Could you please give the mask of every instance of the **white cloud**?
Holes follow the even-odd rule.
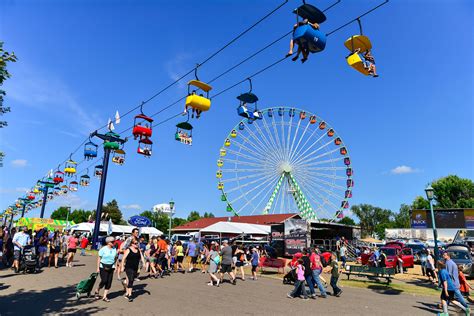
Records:
[[[20,193],[24,193],[29,192],[29,189],[25,187],[19,187],[15,188],[0,188],[0,193],[5,194],[15,193],[14,194]]]
[[[390,173],[395,175],[406,174],[415,173],[420,172],[420,170],[409,166],[403,165],[399,166],[398,166],[391,170]]]
[[[63,113],[67,113],[68,118],[74,118],[73,122],[83,129],[85,134],[104,125],[96,116],[85,110],[69,87],[59,78],[54,75],[48,74],[44,71],[37,70],[23,65],[18,67],[15,72],[15,79],[8,81],[8,97],[20,103],[32,107],[49,111],[54,107],[60,109]]]
[[[179,53],[171,60],[167,62],[166,61],[165,67],[167,71],[168,74],[172,80],[176,80],[178,79],[184,74],[191,69],[189,60],[191,59],[191,55],[186,53]],[[177,84],[181,87],[185,85],[185,81],[181,81]]]
[[[122,205],[121,207],[125,209],[129,209],[140,210],[141,208],[142,207],[138,204],[130,204],[128,205]]]
[[[11,163],[12,166],[20,168],[28,166],[28,161],[25,159],[14,159],[16,160],[12,160]]]

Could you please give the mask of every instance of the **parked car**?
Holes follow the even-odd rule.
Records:
[[[473,260],[469,246],[462,244],[451,244],[446,247],[446,250],[450,256],[453,261],[459,266],[461,266],[462,271],[466,276],[471,278],[474,277],[474,270],[472,266],[473,264],[472,260]]]
[[[427,251],[426,247],[422,244],[417,243],[413,244],[409,243],[405,246],[412,249],[414,257],[414,262],[419,264],[421,262],[420,258],[422,253]]]
[[[434,239],[431,239],[427,240],[426,244],[428,248],[434,248]],[[439,240],[436,242],[438,243],[438,247],[441,247],[442,248],[446,247],[446,243],[443,242]]]
[[[423,245],[424,247],[425,243],[424,242],[418,239],[409,239],[407,243],[408,244],[416,244]]]
[[[397,272],[399,269],[398,258],[400,257],[403,261],[403,268],[405,269],[414,267],[414,257],[412,249],[403,245],[403,247],[399,247],[400,242],[393,242],[391,243],[387,243],[386,246],[381,248],[380,251],[386,255],[386,267],[391,268],[395,268]]]
[[[184,234],[173,234],[171,237],[171,243],[173,244],[177,241],[179,240],[180,241],[183,243],[187,243],[192,237],[192,235]]]

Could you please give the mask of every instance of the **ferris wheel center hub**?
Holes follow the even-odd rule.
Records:
[[[290,173],[292,170],[292,166],[287,162],[285,162],[280,165],[280,169],[282,173]]]

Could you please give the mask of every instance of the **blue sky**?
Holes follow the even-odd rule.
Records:
[[[4,86],[12,112],[4,116],[10,125],[0,131],[0,147],[8,153],[0,172],[0,208],[4,209],[48,171],[66,159],[91,131],[107,123],[117,109],[121,114],[146,99],[199,62],[277,5],[278,1],[3,1],[0,5],[0,39],[5,42],[5,49],[16,52],[19,62],[8,66],[12,76]],[[330,122],[345,140],[353,162],[355,185],[351,204],[368,203],[397,210],[400,204],[411,202],[431,180],[450,174],[474,179],[473,154],[473,5],[471,1],[391,1],[362,20],[365,34],[371,38],[380,78],[375,79],[364,77],[346,65],[344,40],[359,31],[355,23],[330,36],[324,52],[312,55],[305,65],[288,60],[253,79],[254,91],[259,95],[261,107],[285,105],[299,107],[315,113]],[[248,89],[246,84],[235,88],[213,100],[212,109],[195,122],[193,147],[184,146],[173,139],[175,119],[153,130],[154,155],[150,160],[135,154],[136,143],[131,139],[125,148],[129,153],[125,166],[110,165],[105,200],[117,199],[126,217],[173,198],[180,217],[192,210],[226,215],[216,187],[215,171],[219,150],[228,132],[238,121],[235,96]],[[200,79],[211,78],[291,29],[295,19],[291,11],[300,1],[290,2],[199,70]],[[289,37],[214,83],[215,91],[219,91],[257,71],[285,54],[288,48]],[[344,1],[326,13],[328,18],[320,28],[327,33],[381,1]],[[46,207],[46,217],[57,207],[66,204],[87,209],[96,208],[98,184],[96,179],[89,188],[70,195],[68,199],[57,199]],[[152,114],[186,94],[184,80],[145,106],[144,113]],[[156,120],[161,121],[183,110],[181,103],[159,115]],[[130,127],[133,119],[131,115],[123,118],[117,132]],[[328,7],[332,1],[317,1],[320,8]],[[72,157],[82,161],[81,150]],[[38,209],[31,212],[30,216],[38,216]]]

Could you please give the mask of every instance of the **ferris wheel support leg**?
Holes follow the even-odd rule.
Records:
[[[268,214],[268,212],[271,208],[273,204],[275,198],[280,189],[280,187],[285,176],[286,175],[282,174],[279,179],[277,184],[263,212],[264,215]]]
[[[104,197],[106,181],[107,177],[108,166],[110,154],[110,149],[104,147],[103,168],[103,173],[101,177],[98,199],[96,210],[96,215],[92,243],[92,249],[96,250],[99,248],[97,244],[100,231],[100,225],[102,213],[102,209]]]
[[[43,197],[43,201],[41,209],[40,218],[43,218],[44,216],[45,207],[47,202],[47,196],[49,188],[49,187],[45,185],[43,190],[44,194]]]

